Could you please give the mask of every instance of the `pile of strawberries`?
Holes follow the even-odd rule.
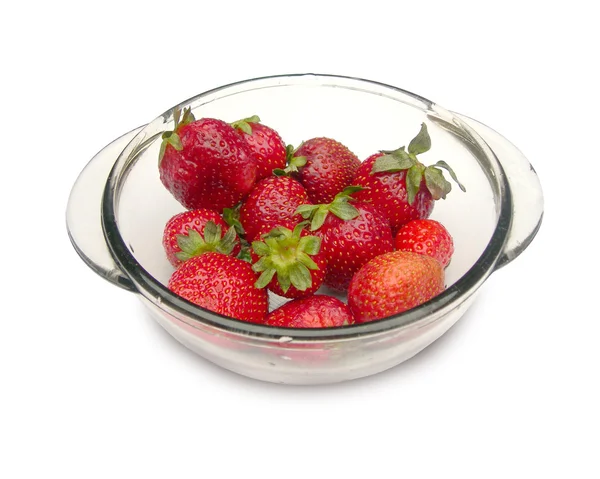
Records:
[[[452,238],[443,225],[429,218],[437,199],[445,198],[452,188],[441,169],[446,170],[464,192],[451,168],[442,160],[431,166],[424,166],[417,157],[431,148],[431,141],[425,123],[407,146],[393,151],[378,151],[362,162],[346,146],[330,138],[311,138],[296,148],[286,144],[275,130],[261,123],[257,116],[231,123],[212,118],[195,119],[190,110],[174,112],[175,128],[163,134],[159,158],[159,172],[162,183],[187,210],[169,219],[164,229],[163,244],[168,259],[175,269],[168,283],[169,289],[187,300],[220,314],[245,321],[283,327],[330,327],[372,321],[408,310],[431,299],[444,290],[444,269],[449,263],[454,250]],[[268,291],[291,300],[269,313]],[[334,292],[346,293],[347,304],[334,296]]]

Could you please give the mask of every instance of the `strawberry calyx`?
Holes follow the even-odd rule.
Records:
[[[307,162],[307,156],[295,156],[295,154],[298,150],[303,144],[302,142],[297,148],[294,148],[293,145],[286,145],[286,165],[287,165],[285,169],[277,168],[272,171],[277,176],[288,176],[293,173],[299,173],[299,168],[305,166]]]
[[[184,261],[207,252],[216,252],[228,255],[233,251],[237,235],[234,228],[229,228],[227,232],[221,237],[222,232],[221,226],[217,225],[212,221],[208,221],[203,230],[202,235],[194,229],[188,229],[188,235],[176,235],[177,244],[181,251],[174,254],[179,260]]]
[[[232,208],[224,208],[222,217],[227,224],[234,229],[238,236],[241,248],[237,256],[238,259],[241,259],[247,262],[251,262],[251,253],[250,255],[251,246],[244,236],[245,235],[245,231],[240,221],[240,212],[242,204],[241,202]]]
[[[241,236],[245,234],[245,231],[240,221],[240,212],[242,204],[241,202],[232,208],[223,208],[223,218],[226,223],[230,226],[235,228],[237,234]]]
[[[310,220],[310,230],[314,231],[320,228],[324,223],[328,214],[331,213],[343,220],[347,221],[355,218],[360,214],[357,208],[350,204],[350,201],[354,200],[351,195],[356,192],[363,190],[364,188],[360,186],[349,186],[336,195],[331,203],[314,205],[301,205],[297,208],[295,213],[300,215],[306,220]]]
[[[445,169],[463,192],[466,191],[465,187],[461,184],[451,167],[445,161],[439,161],[433,165],[425,166],[418,160],[417,155],[427,152],[431,147],[431,139],[428,133],[426,124],[422,122],[420,132],[410,141],[407,152],[404,146],[393,151],[381,150],[384,154],[375,160],[371,174],[386,172],[387,173],[406,171],[406,184],[408,203],[412,205],[424,179],[425,185],[435,200],[444,199],[453,187],[445,178],[441,168]]]
[[[321,245],[321,240],[318,236],[306,235],[301,235],[303,229],[307,222],[303,222],[295,226],[293,231],[284,227],[276,227],[262,237],[262,241],[252,241],[252,250],[261,258],[251,267],[255,272],[261,273],[254,286],[260,289],[267,286],[276,274],[280,289],[285,293],[293,286],[300,291],[304,291],[312,286],[312,277],[309,271],[320,269],[311,257],[319,253]]]
[[[253,115],[253,116],[246,118],[230,123],[232,127],[240,130],[248,135],[252,135],[252,130],[251,123],[260,123],[260,119],[258,115]]]
[[[173,112],[173,116],[175,124],[173,130],[163,132],[159,155],[159,165],[164,155],[167,145],[170,145],[178,151],[182,151],[183,147],[178,133],[180,128],[195,121],[195,118],[190,107],[185,108],[182,115],[179,107],[176,107]]]

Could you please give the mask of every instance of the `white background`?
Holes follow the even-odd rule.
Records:
[[[3,301],[0,340],[0,478],[133,478],[327,477],[598,478],[600,435],[598,271],[598,129],[599,123],[598,28],[590,1],[406,2],[217,2],[25,2],[1,7],[1,172]],[[448,334],[415,358],[394,369],[367,379],[325,387],[284,387],[246,379],[213,366],[184,349],[153,322],[135,296],[110,285],[87,268],[73,250],[67,236],[64,216],[69,191],[80,170],[97,151],[121,134],[143,124],[179,101],[221,84],[262,75],[294,72],[333,73],[363,77],[397,85],[488,124],[514,142],[535,166],[544,188],[546,213],[541,230],[529,249],[510,265],[491,276],[474,306]]]

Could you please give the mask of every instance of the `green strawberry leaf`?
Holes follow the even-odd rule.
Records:
[[[175,253],[175,257],[181,261],[184,262],[191,258],[192,256],[189,254],[182,251]]]
[[[288,291],[291,285],[291,279],[289,273],[285,274],[283,273],[277,272],[277,280],[281,289],[285,293]]]
[[[298,171],[298,168],[305,166],[307,162],[307,157],[305,156],[294,156],[290,161],[288,165],[288,167],[291,171],[296,172]]]
[[[297,240],[300,240],[302,231],[303,231],[305,227],[309,225],[311,223],[310,222],[306,220],[299,223],[295,226],[293,231],[292,234]]]
[[[287,165],[285,169],[278,168],[273,170],[274,174],[277,176],[284,176],[288,175],[292,173],[298,173],[300,168],[306,165],[307,161],[307,156],[295,156],[295,152],[300,148],[295,148],[291,145],[286,145],[286,161]]]
[[[201,235],[197,231],[193,229],[189,229],[187,235],[176,235],[177,244],[181,251],[190,255],[197,249],[204,246],[205,242]]]
[[[318,266],[306,253],[302,252],[297,255],[297,257],[298,261],[305,265],[309,270],[318,270],[319,268]]]
[[[338,202],[334,201],[329,208],[330,212],[334,214],[341,219],[347,221],[356,218],[360,214],[357,208],[345,201]]]
[[[250,124],[244,121],[240,122],[238,122],[234,127],[240,130],[246,134],[248,135],[252,135],[252,128]]]
[[[303,218],[311,221],[310,226],[310,230],[314,231],[320,228],[324,223],[328,213],[329,213],[329,205],[324,204],[322,205],[301,205],[296,209],[295,213],[301,215]]]
[[[272,268],[272,261],[266,256],[262,256],[257,262],[252,265],[252,268],[254,272],[262,272],[267,270],[268,269]]]
[[[298,249],[304,253],[311,255],[315,255],[319,253],[321,246],[321,238],[314,236],[305,236],[300,239],[298,245]]]
[[[326,205],[321,205],[322,207],[317,207],[313,216],[311,223],[310,230],[313,231],[317,230],[322,227],[324,223],[329,212]]]
[[[450,166],[444,161],[440,160],[434,165],[432,166],[437,166],[443,168],[448,171],[452,179],[456,182],[460,189],[464,192],[466,192],[466,188],[461,184],[456,175]]]
[[[377,158],[373,165],[373,167],[370,174],[383,173],[392,173],[402,171],[407,169],[411,167],[414,162],[409,158],[405,160],[401,160],[391,155],[384,155],[378,158]]]
[[[319,207],[319,205],[301,205],[296,209],[295,213],[300,215],[305,219],[309,219],[313,216],[315,212]]]
[[[303,146],[304,142],[301,142],[299,146],[295,148],[290,144],[289,143],[286,147],[286,158],[288,163],[292,160],[296,152]]]
[[[210,244],[215,243],[221,239],[221,227],[217,225],[212,221],[208,221],[205,226],[203,231],[204,237],[204,241]]]
[[[240,130],[249,135],[252,135],[252,127],[250,123],[260,123],[260,118],[255,115],[248,118],[245,118],[231,123],[232,127]]]
[[[174,125],[175,125],[174,130],[176,130],[179,124],[181,116],[181,111],[180,107],[175,107],[173,111],[173,115]]]
[[[230,254],[233,250],[235,246],[235,241],[237,237],[235,229],[236,228],[230,227],[222,238],[217,239],[217,243],[216,250],[224,254]],[[219,233],[220,238],[220,227],[218,227]]]
[[[404,149],[404,146],[394,151],[382,151],[384,155],[376,159],[370,174],[383,173],[381,172],[391,173],[406,170],[415,164],[415,162]]]
[[[188,229],[186,235],[176,235],[177,244],[181,251],[174,255],[183,262],[192,257],[198,256],[206,252],[216,251],[228,255],[234,250],[236,237],[235,228],[229,228],[224,236],[221,237],[222,232],[221,227],[217,225],[212,221],[208,221],[205,226],[203,232],[203,237],[199,232],[192,228]]]
[[[356,192],[363,190],[364,188],[360,186],[350,185],[341,192],[337,194],[329,205],[322,205],[338,217],[346,221],[354,218],[359,215],[359,211],[348,202],[354,199],[350,195]]]
[[[177,121],[176,120],[176,125],[175,129],[177,130],[179,127],[187,125],[195,121],[195,117],[191,111],[191,107],[186,107],[188,108],[184,109],[183,117],[181,118],[181,122]]]
[[[258,115],[254,115],[250,117],[245,119],[246,122],[251,123],[260,123],[261,121],[260,117]]]
[[[259,289],[265,288],[271,281],[275,275],[276,271],[274,268],[270,268],[263,271],[255,283],[254,286]]]
[[[274,228],[266,234],[260,236],[265,240],[269,239],[273,239],[281,241],[285,238],[290,238],[293,236],[293,232],[287,228],[279,226]]]
[[[409,205],[412,205],[417,194],[420,188],[421,183],[423,175],[423,169],[420,165],[415,165],[408,170],[406,177],[406,185],[407,189],[408,201]]]
[[[161,163],[165,153],[167,144],[166,141],[163,140],[161,143],[158,157],[158,161],[159,167]]]
[[[253,241],[252,244],[252,251],[253,251],[259,256],[263,256],[267,254],[269,254],[269,248],[265,242],[263,241]]]
[[[181,117],[181,109],[177,107],[173,110],[174,128],[172,131],[164,131],[161,137],[162,141],[160,147],[158,159],[159,167],[165,154],[166,148],[169,144],[178,151],[182,151],[183,147],[180,137],[177,133],[181,126],[184,126],[196,120],[189,106],[184,110],[183,117]]]
[[[439,198],[445,199],[447,194],[451,191],[451,185],[444,177],[443,173],[438,169],[434,167],[430,166],[424,169],[424,174],[426,185],[432,196],[436,200],[441,199]]]
[[[418,134],[411,141],[408,147],[408,151],[410,154],[417,155],[428,151],[431,147],[431,139],[428,133],[426,124],[422,122],[421,128]]]
[[[223,208],[223,218],[226,223],[230,226],[234,227],[237,234],[241,236],[245,234],[245,231],[240,221],[240,213],[241,203],[232,208]]]
[[[252,258],[249,245],[243,240],[239,240],[242,242],[242,246],[239,253],[238,252],[237,258],[252,264]]]
[[[312,286],[312,277],[308,268],[304,264],[300,263],[295,263],[290,267],[289,274],[290,281],[293,286],[300,291],[304,291]],[[284,290],[285,293],[288,290]]]
[[[183,146],[180,138],[178,134],[172,131],[166,131],[161,136],[162,140],[159,153],[159,165],[163,158],[166,150],[167,145],[171,145],[175,150],[180,151],[183,149]]]
[[[361,191],[365,189],[364,187],[356,185],[349,185],[342,190],[342,192],[338,193],[335,198],[348,197],[349,201],[354,199],[349,196],[353,194],[353,193]]]

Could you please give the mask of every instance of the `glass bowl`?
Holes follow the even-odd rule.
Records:
[[[340,382],[374,374],[397,365],[418,353],[442,335],[465,313],[488,276],[518,256],[532,241],[540,225],[543,213],[542,191],[535,171],[519,150],[495,131],[475,120],[446,110],[427,99],[395,87],[362,79],[328,75],[300,74],[259,78],[223,86],[191,98],[109,144],[88,163],[75,182],[67,206],[67,230],[77,252],[91,268],[112,283],[136,294],[162,327],[185,346],[214,363],[245,376],[277,383],[310,384]],[[173,129],[173,110],[190,106],[196,118],[214,117],[230,122],[258,114],[263,123],[277,129],[286,143],[297,144],[314,136],[328,136],[346,144],[362,161],[376,151],[395,149],[408,143],[425,121],[432,139],[432,149],[421,156],[425,165],[447,160],[467,189],[465,194],[457,188],[444,200],[437,201],[431,218],[442,222],[454,237],[455,253],[446,271],[446,291],[411,311],[369,323],[322,329],[292,329],[253,324],[222,316],[193,304],[169,291],[166,285],[173,270],[164,253],[161,242],[164,225],[170,217],[184,209],[160,183],[157,162],[162,132]],[[281,304],[284,299],[271,295],[270,310]]]

